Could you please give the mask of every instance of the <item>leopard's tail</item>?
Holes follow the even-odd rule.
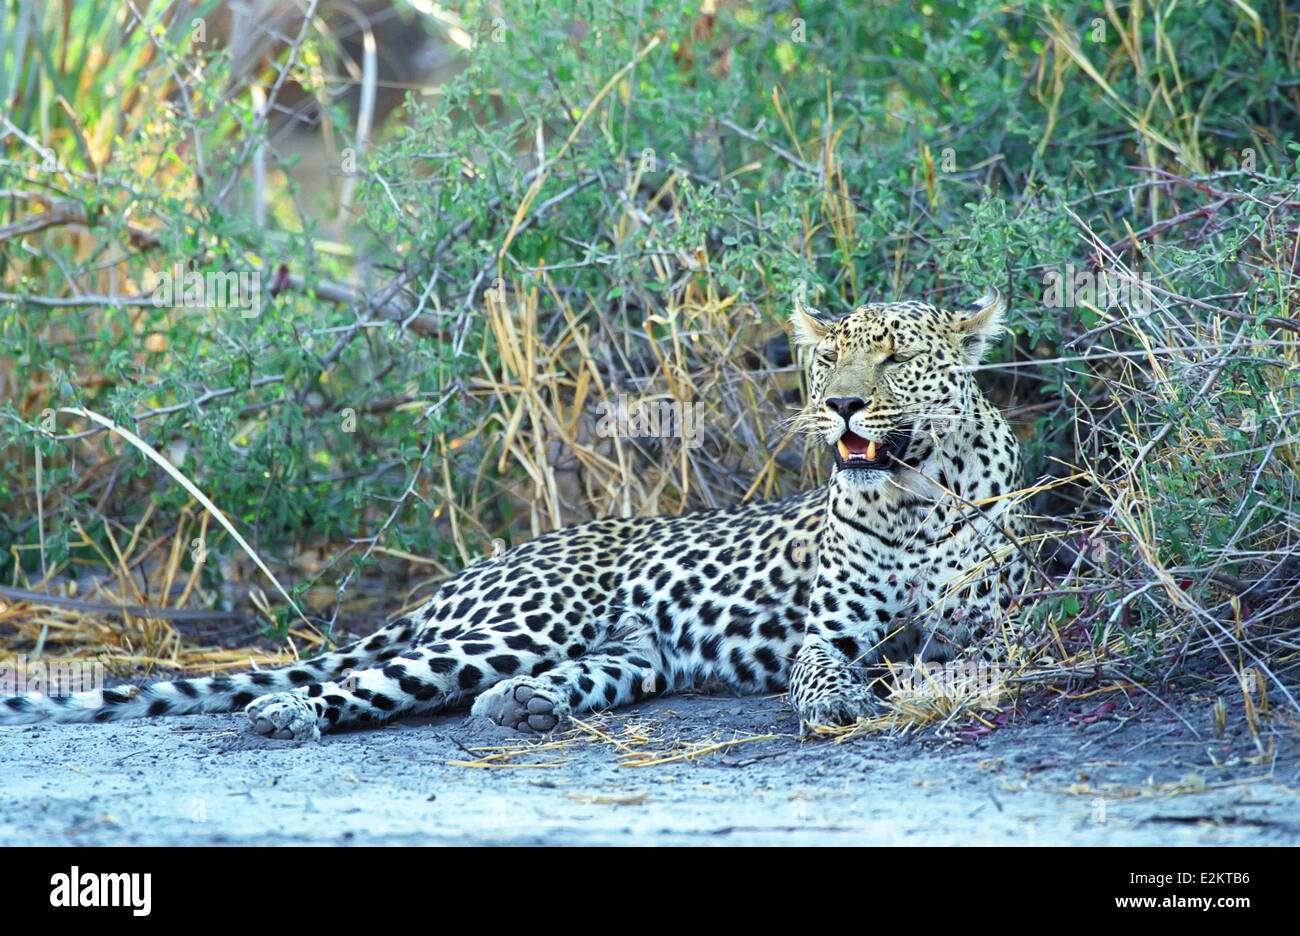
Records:
[[[392,658],[409,647],[418,626],[412,618],[403,617],[369,636],[327,654],[282,669],[168,681],[144,686],[55,694],[33,692],[0,698],[0,726],[50,721],[62,723],[104,722],[154,716],[238,710],[260,696],[334,679],[352,671]],[[0,659],[0,688],[15,674],[7,673]]]

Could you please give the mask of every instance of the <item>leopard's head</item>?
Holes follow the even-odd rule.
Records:
[[[982,360],[991,342],[1001,333],[1007,304],[996,289],[967,307],[947,311],[922,302],[871,303],[837,318],[800,306],[791,317],[794,340],[808,352],[808,404],[795,423],[832,449],[837,476],[861,486],[877,484],[908,466],[918,467],[939,450],[945,437],[980,431],[971,417],[971,402],[977,391],[970,368]]]

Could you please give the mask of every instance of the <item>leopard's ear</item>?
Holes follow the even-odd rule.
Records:
[[[981,363],[992,343],[996,341],[1003,331],[1007,305],[1004,295],[997,288],[991,288],[988,292],[975,302],[952,313],[954,322],[952,327],[959,340],[963,353],[971,364]]]
[[[797,347],[810,347],[816,344],[827,334],[834,322],[832,317],[804,305],[798,301],[790,317],[790,324],[792,336]]]

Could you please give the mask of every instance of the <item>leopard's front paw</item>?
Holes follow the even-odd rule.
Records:
[[[568,727],[570,712],[569,704],[558,688],[527,676],[501,682],[480,695],[471,706],[471,714],[488,717],[497,724],[524,732],[548,733]]]
[[[307,740],[319,741],[321,736],[316,710],[306,698],[294,692],[282,692],[263,696],[250,702],[245,709],[255,731],[262,735],[278,739]]]
[[[799,720],[799,738],[807,738],[815,726],[843,726],[853,724],[860,718],[868,718],[876,713],[875,699],[870,689],[864,685],[854,685],[820,693],[814,693],[796,703],[795,707]]]
[[[809,634],[798,652],[791,674],[789,699],[799,718],[799,736],[803,738],[809,735],[813,726],[838,726],[851,724],[860,718],[869,716],[875,712],[874,696],[865,682],[864,673],[838,649],[822,637]]]

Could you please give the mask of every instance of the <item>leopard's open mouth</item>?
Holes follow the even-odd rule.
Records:
[[[835,456],[837,467],[842,470],[870,469],[883,470],[894,468],[901,462],[910,442],[911,433],[903,430],[896,430],[889,433],[882,444],[862,438],[847,429],[835,445]]]

